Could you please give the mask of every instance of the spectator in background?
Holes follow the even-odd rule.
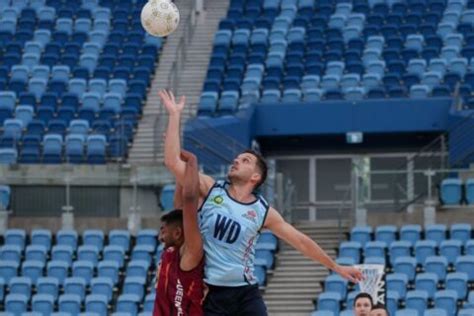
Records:
[[[372,297],[367,293],[359,293],[355,298],[354,302],[353,309],[355,316],[370,316],[373,305]]]

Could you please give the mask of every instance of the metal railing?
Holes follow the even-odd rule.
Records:
[[[176,58],[172,65],[169,75],[168,74],[167,89],[172,90],[175,95],[178,91],[179,79],[182,72],[187,59],[188,46],[192,39],[194,34],[195,27],[197,20],[197,16],[198,12],[196,9],[196,1],[193,1],[191,9],[186,18],[180,20],[185,22],[183,26],[184,30],[182,35],[179,41],[176,52]]]

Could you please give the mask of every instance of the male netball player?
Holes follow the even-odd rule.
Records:
[[[165,247],[157,274],[157,283],[156,296],[153,315],[158,316],[201,316],[203,312],[202,308],[204,267],[202,238],[199,229],[197,218],[197,213],[199,193],[199,180],[197,162],[196,158],[193,154],[182,151],[180,157],[185,166],[184,177],[182,184],[182,196],[176,198],[181,200],[183,210],[177,209],[166,214],[162,218],[162,225],[160,231],[160,240]],[[181,189],[177,188],[178,195]]]
[[[286,222],[274,208],[270,207],[262,197],[254,192],[265,181],[267,169],[264,159],[258,154],[252,151],[246,151],[235,158],[228,174],[229,181],[216,181],[207,175],[199,174],[201,206],[199,212],[199,223],[204,242],[205,262],[205,282],[209,288],[204,305],[205,315],[267,315],[266,308],[259,291],[257,281],[253,273],[255,248],[256,241],[262,228],[270,229],[274,234],[288,243],[305,255],[355,283],[362,278],[361,272],[353,267],[344,267],[336,264],[315,242]],[[160,90],[159,95],[169,114],[169,120],[165,140],[165,164],[174,175],[179,183],[183,183],[186,179],[184,163],[179,159],[180,147],[180,121],[185,102],[184,96],[177,103],[172,93]]]
[[[357,295],[356,296],[354,300],[353,307],[353,309],[355,316],[369,316],[373,306],[373,301],[371,295],[367,293],[362,292]]]

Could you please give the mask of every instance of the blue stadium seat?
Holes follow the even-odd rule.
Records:
[[[87,138],[87,145],[86,154],[88,163],[95,164],[104,164],[106,155],[106,139],[104,135],[89,135]]]
[[[435,241],[438,245],[444,240],[446,239],[446,233],[447,229],[446,225],[442,224],[435,224],[431,225],[427,225],[425,228],[425,239],[427,240],[431,240]]]
[[[9,282],[9,286],[8,284],[10,294],[19,294],[24,295],[27,299],[28,301],[30,298],[32,285],[32,281],[30,278],[26,277],[12,277]]]
[[[439,249],[439,254],[447,259],[449,264],[454,264],[455,261],[457,257],[461,256],[462,251],[461,253],[462,242],[459,240],[455,240],[451,239],[449,240],[445,240],[441,242]]]
[[[276,236],[272,233],[269,231],[262,231],[257,241],[257,249],[265,249],[273,251],[276,251],[278,247],[278,240]]]
[[[173,205],[174,201],[173,201],[175,189],[175,185],[173,184],[166,184],[162,189],[160,196],[160,204],[164,211],[168,211],[173,209]]]
[[[338,314],[340,310],[340,304],[341,298],[340,294],[336,293],[326,292],[324,292],[319,296],[318,301],[318,310],[322,311],[326,311],[325,310],[334,312]]]
[[[467,241],[464,248],[466,256],[467,255],[474,255],[474,240],[470,240],[468,241]]]
[[[261,97],[260,102],[263,103],[277,103],[280,101],[281,93],[279,90],[273,89],[267,89],[263,91],[262,99]]]
[[[82,235],[83,243],[85,245],[95,246],[99,251],[102,251],[104,243],[104,232],[101,230],[89,229],[84,231]]]
[[[61,162],[62,158],[62,136],[57,134],[46,134],[43,139],[43,163],[57,163]]]
[[[396,241],[392,242],[389,248],[390,261],[392,265],[394,264],[397,258],[411,256],[411,245],[412,245],[409,241],[401,240],[400,241]]]
[[[124,281],[122,292],[124,294],[132,294],[138,296],[138,297],[140,301],[143,299],[144,295],[144,288],[146,281],[145,277],[128,276],[128,274]]]
[[[93,92],[98,94],[98,95],[102,97],[105,93],[107,89],[107,81],[103,79],[91,79],[88,84],[88,88],[89,92]]]
[[[10,198],[11,190],[9,186],[5,185],[0,185],[0,210],[7,210],[9,206],[10,202]]]
[[[39,312],[40,315],[51,315],[54,309],[54,305],[55,299],[54,297],[48,294],[37,294],[32,297],[32,308],[35,312]]]
[[[67,161],[71,163],[80,163],[84,161],[84,146],[85,140],[84,135],[74,134],[70,134],[72,135],[67,135],[66,140],[65,150],[66,156]]]
[[[74,261],[72,267],[72,275],[75,277],[81,278],[85,280],[87,286],[88,285],[89,285],[94,273],[94,266],[92,262],[88,261]]]
[[[147,294],[145,298],[144,303],[143,311],[146,312],[153,312],[155,297],[156,297],[156,293],[149,293],[151,294]]]
[[[386,304],[385,304],[387,309],[390,314],[391,315],[395,314],[396,311],[398,307],[400,298],[397,293],[392,291],[388,291],[386,295]]]
[[[348,281],[337,274],[332,274],[327,277],[325,281],[324,288],[325,292],[332,292],[340,294],[341,298],[345,298],[347,294],[347,291]]]
[[[8,294],[5,299],[5,311],[8,312],[12,313],[14,315],[19,315],[27,310],[28,298],[23,294]]]
[[[406,295],[407,288],[408,282],[408,278],[406,274],[400,273],[391,273],[386,276],[386,283],[387,291],[392,291],[397,293],[400,298],[404,298]]]
[[[114,286],[112,280],[106,277],[96,277],[91,280],[91,286],[90,284],[91,294],[94,294],[103,295],[107,298],[107,302],[108,302],[112,299],[113,291]]]
[[[423,265],[427,257],[436,255],[436,247],[437,245],[435,241],[431,240],[420,240],[415,243],[415,247],[414,247],[417,263]]]
[[[471,281],[469,282],[474,281],[474,256],[470,255],[466,255],[464,256],[458,257],[455,262],[456,273],[457,272],[462,272],[467,274],[468,276],[468,280]]]
[[[452,290],[456,291],[457,295],[457,299],[459,299],[463,300],[467,297],[468,283],[468,276],[466,273],[460,272],[455,272],[447,274],[445,284],[445,288],[448,290]]]
[[[324,311],[314,311],[312,314],[311,312],[311,316],[335,316],[334,312],[326,310]]]
[[[395,316],[408,316],[417,315],[418,311],[414,309],[406,308],[402,309],[397,310]]]
[[[121,266],[117,261],[110,260],[107,258],[105,258],[105,250],[106,250],[108,246],[107,245],[104,249],[104,260],[100,262],[99,261],[97,272],[98,270],[98,277],[108,278],[109,279],[114,283],[112,284],[117,284],[119,276],[119,269],[123,264],[123,253],[122,256],[122,262]]]
[[[71,315],[77,315],[80,313],[81,307],[81,300],[79,296],[78,295],[70,294],[64,294],[59,297],[58,302],[58,307],[60,312],[63,312],[68,313]]]
[[[68,275],[70,264],[64,261],[54,260],[54,257],[53,260],[48,262],[47,265],[47,276],[50,277],[56,278],[61,286],[64,282],[64,281]]]
[[[431,308],[433,309],[427,309],[423,315],[424,316],[448,316],[447,312],[443,309],[435,308]]]
[[[471,224],[465,223],[457,223],[459,224],[454,224],[451,226],[450,233],[450,238],[452,239],[461,241],[464,245],[467,241],[471,239],[471,234],[472,228]]]
[[[375,240],[384,242],[388,245],[392,244],[390,243],[396,240],[397,227],[390,225],[386,225],[384,226],[378,226],[375,231]]]
[[[440,290],[442,291],[438,291],[435,295],[434,305],[436,308],[443,309],[447,312],[448,315],[454,315],[457,309],[457,293],[453,290]]]
[[[38,294],[42,294],[51,296],[55,302],[57,298],[59,290],[59,284],[58,279],[57,279],[53,277],[39,277],[37,281],[36,286],[36,290]]]
[[[13,244],[6,244],[0,248],[0,260],[10,261],[14,261],[15,262],[20,263],[22,258],[22,249],[20,246]]]
[[[393,268],[396,273],[402,273],[408,276],[409,281],[413,281],[415,279],[416,267],[416,259],[412,257],[401,257],[396,260]]]
[[[29,122],[33,119],[34,114],[34,110],[32,106],[28,105],[20,105],[16,107],[15,111],[15,115],[16,119],[22,120],[23,126],[27,126]]]
[[[86,298],[85,304],[87,313],[96,313],[99,315],[103,315],[107,314],[107,299],[104,295],[94,294],[88,294]]]
[[[90,245],[83,245],[78,247],[77,254],[77,260],[86,261],[87,261],[93,264],[94,268],[97,267],[98,262],[99,258],[99,250],[96,246]]]
[[[2,275],[2,277],[4,284],[8,284],[11,278],[15,277],[17,275],[19,263],[14,261],[1,260],[0,263],[0,275]]]
[[[111,230],[108,237],[109,237],[109,245],[114,245],[119,246],[123,249],[124,253],[129,251],[130,243],[130,234],[128,231],[124,230]]]
[[[416,275],[415,284],[415,289],[420,291],[424,291],[428,294],[428,298],[433,299],[434,297],[435,292],[437,291],[438,277],[436,274],[432,273],[420,273]]]
[[[126,271],[127,277],[135,277],[144,278],[146,277],[149,266],[148,262],[140,260],[135,260],[137,261],[131,261],[128,263]]]
[[[122,294],[117,298],[116,312],[121,312],[126,313],[130,315],[136,315],[138,311],[138,305],[140,302],[140,300],[138,296],[134,294]]]
[[[428,299],[428,293],[424,291],[414,290],[412,291],[408,291],[405,300],[405,305],[407,308],[414,309],[418,311],[418,315],[422,315],[427,307]]]
[[[77,247],[78,239],[78,235],[76,231],[72,230],[62,229],[63,230],[59,230],[56,234],[56,245],[61,245],[70,246],[74,251]]]
[[[4,241],[5,245],[16,245],[20,247],[20,250],[23,250],[25,245],[26,239],[26,234],[25,230],[21,229],[9,229],[5,232],[4,237]]]
[[[71,294],[78,295],[82,301],[84,300],[86,289],[86,281],[84,278],[80,277],[69,277],[64,280],[63,290],[65,294]]]
[[[137,243],[135,247],[133,248],[131,256],[131,261],[140,260],[146,261],[149,264],[151,264],[151,253],[157,248],[150,245],[143,244],[143,245]]]
[[[459,179],[444,179],[441,184],[441,199],[444,204],[449,205],[457,205],[461,203],[462,193],[462,181]]]
[[[357,242],[343,242],[340,244],[338,257],[344,257],[353,258],[356,263],[360,263],[360,254],[361,244]]]
[[[467,204],[471,205],[474,204],[474,179],[467,179],[465,185],[465,190],[466,200]]]
[[[0,148],[0,164],[12,164],[16,163],[18,155],[17,150],[12,148]]]
[[[385,254],[387,246],[388,245],[384,242],[380,241],[371,241],[367,242],[364,248],[364,256],[367,257],[376,257],[385,258]]]
[[[22,275],[30,278],[35,285],[39,277],[43,276],[43,272],[45,264],[44,263],[40,261],[36,261],[32,260],[33,261],[23,261],[22,264]]]
[[[446,276],[447,266],[448,268],[448,262],[446,258],[441,256],[432,256],[426,258],[424,266],[424,271],[436,274],[438,276],[440,280],[444,280]]]
[[[42,245],[30,245],[26,247],[25,256],[25,260],[32,261],[37,261],[41,262],[45,265],[47,258],[47,248]]]

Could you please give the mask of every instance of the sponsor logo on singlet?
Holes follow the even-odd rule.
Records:
[[[174,299],[174,304],[177,310],[177,315],[180,316],[180,315],[184,316],[183,309],[182,310],[183,292],[183,287],[179,279],[177,281],[175,298]]]

